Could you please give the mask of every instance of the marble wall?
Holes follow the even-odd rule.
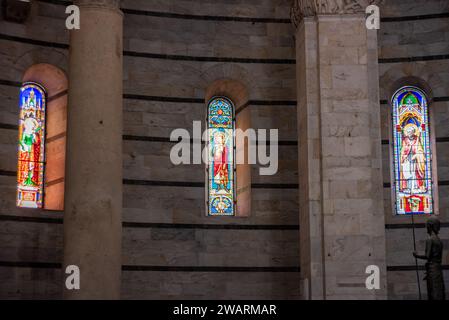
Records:
[[[289,1],[137,1],[122,1],[124,15],[124,119],[123,146],[124,190],[123,213],[123,268],[122,297],[146,299],[165,298],[206,299],[214,298],[291,299],[299,297],[299,247],[297,183],[296,108],[293,28],[289,21]],[[15,208],[15,194],[17,99],[18,85],[25,70],[35,63],[51,63],[67,72],[69,32],[64,28],[65,6],[59,1],[34,1],[30,18],[25,24],[15,24],[0,20],[0,145],[0,273],[3,284],[0,289],[0,298],[59,298],[61,293],[62,225],[63,212],[43,212]],[[205,119],[205,90],[214,80],[228,78],[242,81],[248,92],[252,127],[264,129],[279,128],[279,171],[274,176],[260,176],[257,164],[252,169],[252,213],[248,218],[205,217],[204,165],[172,165],[169,156],[174,143],[168,140],[173,129],[182,128],[192,131],[192,121]]]
[[[122,298],[178,298],[205,299],[210,298],[299,299],[299,237],[298,164],[294,28],[289,21],[290,0],[166,0],[123,0],[124,14],[124,138],[123,269]],[[23,25],[0,20],[0,281],[0,298],[61,298],[62,212],[31,211],[15,207],[15,187],[18,87],[25,70],[35,63],[51,63],[67,72],[69,35],[64,26],[64,1],[34,1],[30,18]],[[418,297],[412,254],[413,247],[410,218],[392,216],[389,162],[389,98],[397,80],[409,76],[420,78],[431,88],[434,99],[431,105],[435,127],[438,166],[440,218],[444,224],[441,237],[448,239],[449,207],[449,147],[449,55],[449,2],[441,0],[388,0],[381,8],[381,28],[378,32],[380,104],[381,111],[383,188],[385,220],[388,299],[414,299]],[[173,144],[168,138],[174,128],[192,129],[192,121],[205,119],[205,89],[215,80],[221,78],[239,79],[248,89],[252,125],[256,128],[279,128],[279,172],[272,176],[260,176],[255,165],[252,174],[252,212],[249,218],[210,218],[205,216],[204,195],[204,167],[200,165],[173,166],[168,157]],[[418,250],[423,250],[426,235],[422,227],[416,230]],[[354,156],[367,151],[362,140],[350,147]],[[341,59],[351,59],[351,50],[342,50]],[[449,265],[449,256],[446,251],[443,264]],[[341,152],[337,146],[329,145],[335,152]],[[417,15],[431,15],[418,19]]]

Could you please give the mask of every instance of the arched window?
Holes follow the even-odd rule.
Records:
[[[30,66],[23,75],[19,96],[19,122],[17,188],[16,203],[18,207],[33,208],[62,211],[64,206],[66,133],[67,113],[67,92],[68,84],[66,76],[62,70],[52,65],[42,63]]]
[[[429,118],[428,102],[426,96],[423,91],[418,88],[410,86],[405,86],[396,91],[392,98],[392,105],[393,167],[392,174],[394,178],[392,187],[395,201],[394,205],[396,214],[430,214],[435,213],[434,196],[436,187],[433,182],[432,148],[431,129]]]
[[[234,107],[232,102],[228,99],[223,97],[214,97],[208,102],[207,123],[208,132],[207,147],[208,152],[207,175],[207,207],[208,215],[214,216],[221,215],[235,215],[235,136],[234,138],[235,122]]]
[[[45,139],[46,121],[46,91],[42,86],[36,83],[29,82],[23,84],[20,90],[19,105],[19,133],[17,187],[17,206],[21,207],[36,208],[42,208],[43,204],[44,188]]]

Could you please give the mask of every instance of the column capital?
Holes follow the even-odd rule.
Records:
[[[120,0],[75,0],[74,3],[75,5],[83,7],[95,7],[109,9],[119,9],[120,7]]]
[[[366,7],[373,4],[380,5],[384,0],[294,0],[291,10],[291,19],[294,25],[298,26],[299,22],[304,19],[302,18],[326,14],[332,15],[339,14],[339,15],[346,14],[352,14],[365,13]]]

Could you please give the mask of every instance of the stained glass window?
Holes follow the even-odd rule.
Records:
[[[433,195],[431,143],[430,137],[429,114],[427,100],[425,94],[419,89],[415,87],[403,87],[394,94],[392,99],[393,135],[394,184],[395,204],[396,214],[429,214],[433,213]]]
[[[235,125],[234,116],[234,108],[231,101],[222,97],[215,97],[209,102],[208,107],[207,123],[208,129],[208,165],[207,169],[208,173],[208,214],[212,216],[223,215],[235,215],[235,177],[234,162],[235,154],[234,129]]]
[[[20,90],[19,105],[19,132],[18,155],[17,188],[17,207],[42,208],[43,204],[44,186],[45,137],[46,96],[45,90],[39,85],[35,83],[24,83]]]

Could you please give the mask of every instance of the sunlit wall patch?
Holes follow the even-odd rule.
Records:
[[[20,89],[19,104],[19,131],[18,154],[17,187],[17,197],[16,202],[18,207],[39,208],[43,208],[44,184],[45,152],[45,131],[46,109],[46,92],[43,87],[35,83],[28,82],[23,84]]]

